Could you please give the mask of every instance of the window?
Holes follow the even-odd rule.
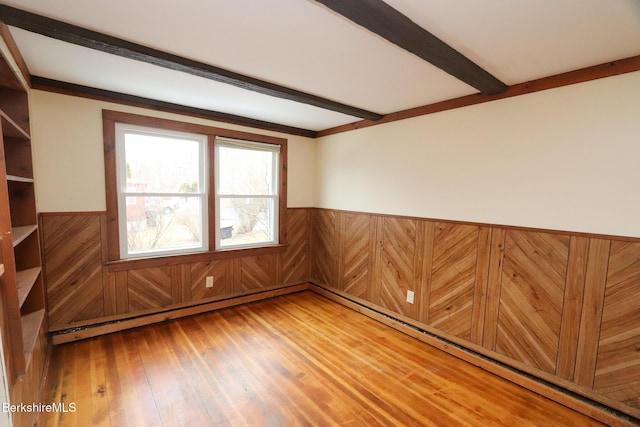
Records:
[[[117,123],[116,128],[116,149],[119,217],[120,253],[123,258],[202,251],[208,249],[206,188],[206,136]]]
[[[107,208],[106,232],[108,261],[183,255],[194,261],[222,258],[231,250],[242,251],[242,255],[269,253],[281,250],[286,234],[286,139],[105,110],[103,114]]]
[[[217,238],[216,249],[252,246],[259,244],[278,244],[278,182],[279,146],[275,145],[220,138],[215,139],[215,157],[216,186],[215,197]]]

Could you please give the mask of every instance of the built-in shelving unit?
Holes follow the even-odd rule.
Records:
[[[3,52],[0,56],[0,159],[0,235],[2,239],[0,244],[3,264],[3,272],[1,293],[2,327],[4,350],[8,374],[14,380],[28,370],[45,318],[45,305],[41,263],[40,242],[38,231],[29,125],[28,89]]]

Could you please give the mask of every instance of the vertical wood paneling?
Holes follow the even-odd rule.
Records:
[[[610,257],[604,301],[594,385],[594,389],[607,396],[640,410],[640,243],[612,242],[610,249]]]
[[[489,350],[495,350],[498,329],[498,325],[502,280],[502,272],[504,260],[505,245],[506,233],[505,229],[496,228],[492,230],[489,260],[487,293],[485,319],[483,329],[483,347]]]
[[[421,264],[420,291],[418,320],[426,324],[428,323],[430,311],[430,299],[432,284],[432,270],[433,254],[435,234],[435,223],[431,221],[424,221],[424,243],[423,258]]]
[[[370,265],[371,234],[371,216],[364,214],[356,214],[346,213],[344,216],[344,241],[342,253],[342,289],[346,292],[354,296],[366,299],[369,297],[370,275],[371,277]]]
[[[309,244],[308,237],[309,219],[310,213],[308,209],[288,209],[287,240],[288,246],[282,256],[282,283],[286,285],[303,283],[309,280]]]
[[[381,253],[379,291],[380,305],[395,312],[407,316],[412,314],[412,305],[406,302],[407,290],[416,290],[414,279],[414,270],[417,230],[417,220],[402,218],[384,217],[382,221],[382,248]]]
[[[556,368],[569,246],[569,237],[563,235],[509,230],[506,239],[496,350],[509,357],[550,373],[555,373]]]
[[[171,267],[159,267],[140,270],[129,270],[127,274],[128,308],[130,312],[141,310],[166,307],[172,304],[173,298],[172,282],[174,281]]]
[[[334,257],[336,261],[335,264],[335,280],[333,287],[339,290],[344,290],[344,255],[346,243],[346,238],[345,234],[346,228],[346,217],[347,213],[338,211],[336,214],[334,247],[335,251]]]
[[[436,223],[432,262],[431,283],[429,325],[448,333],[469,341],[470,337],[476,274],[478,239],[478,227],[474,226],[448,223]]]
[[[574,376],[574,383],[591,388],[594,380],[596,365],[605,289],[607,278],[607,272],[611,240],[595,239],[590,240],[584,291],[584,301],[582,310],[578,342],[578,351]]]
[[[43,268],[47,279],[47,292],[49,319],[50,325],[54,327],[77,321],[105,316],[104,299],[100,217],[96,215],[58,215],[42,217],[43,250],[46,261]]]
[[[370,301],[376,304],[380,305],[381,297],[381,289],[380,282],[381,282],[383,241],[384,241],[383,234],[383,230],[384,218],[380,216],[374,216],[372,219],[375,232],[375,240],[371,248],[373,256],[372,263],[371,262],[373,276],[371,281],[370,296]]]
[[[584,292],[584,287],[587,264],[589,241],[587,237],[571,237],[563,310],[557,361],[556,375],[571,381],[574,375],[576,357],[578,349],[578,339]]]
[[[415,250],[413,266],[413,281],[414,303],[411,307],[410,316],[413,320],[418,320],[420,316],[420,298],[423,293],[421,288],[422,284],[423,266],[423,260],[425,256],[426,247],[427,222],[423,220],[417,221],[415,245]]]
[[[478,345],[482,345],[484,328],[484,324],[487,300],[488,280],[491,246],[491,229],[487,227],[480,227],[478,232],[477,247],[477,255],[475,285],[473,301],[473,307],[471,321],[470,341]]]

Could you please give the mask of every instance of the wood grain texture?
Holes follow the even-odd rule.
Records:
[[[423,230],[424,235],[423,242],[423,259],[419,261],[421,270],[420,279],[420,290],[418,304],[418,313],[417,320],[423,323],[427,324],[429,319],[431,305],[430,300],[432,284],[432,270],[434,243],[436,230],[435,229],[435,222],[431,221],[424,221]]]
[[[602,239],[591,239],[589,245],[589,251],[585,281],[584,296],[578,339],[578,350],[574,375],[575,383],[589,388],[593,388],[596,366],[605,290],[606,285],[611,241]]]
[[[288,209],[287,240],[289,245],[286,250],[282,255],[282,280],[285,285],[302,283],[309,280],[310,272],[310,256],[309,225],[310,211],[306,209]]]
[[[349,115],[375,120],[381,118],[379,114],[293,89],[217,67],[210,64],[189,59],[167,52],[160,51],[152,48],[40,15],[3,5],[0,5],[0,17],[4,23],[30,31],[34,31],[52,38],[85,47],[131,59],[208,79],[263,94],[339,112]]]
[[[511,230],[507,232],[497,335],[496,350],[501,353],[547,372],[555,373],[559,340],[569,246],[569,237],[555,234],[523,232]]]
[[[277,281],[276,262],[276,256],[272,255],[266,255],[262,256],[248,257],[239,258],[240,267],[239,286],[235,289],[242,292],[275,286]]]
[[[346,213],[344,215],[344,233],[345,239],[343,244],[344,248],[342,252],[342,290],[354,296],[367,299],[371,285],[371,259],[372,255],[370,251],[372,240],[375,240],[375,225],[372,221],[371,215]]]
[[[131,312],[168,306],[172,304],[173,285],[178,278],[173,278],[171,266],[161,268],[153,268],[141,270],[131,270],[127,272],[128,311]]]
[[[335,256],[336,244],[337,212],[326,210],[313,210],[312,215],[312,230],[311,234],[312,244],[312,278],[317,283],[335,287],[337,284],[337,260]]]
[[[162,324],[55,347],[46,395],[48,402],[76,402],[78,410],[74,413],[42,414],[39,424],[43,426],[240,425],[439,425],[498,426],[529,425],[562,426],[569,425],[592,426],[601,424],[407,336],[364,316],[309,292],[305,292]]]
[[[475,290],[479,228],[473,226],[442,223],[435,223],[435,230],[431,277],[430,307],[428,324],[442,331],[470,341],[472,316]]]
[[[161,309],[180,303],[196,303],[200,300],[256,290],[260,288],[302,283],[309,280],[310,262],[309,223],[310,211],[306,209],[292,209],[287,213],[292,215],[289,233],[290,243],[285,250],[271,254],[247,257],[244,262],[238,257],[228,256],[195,263],[188,257],[181,264],[170,257],[157,259],[153,266],[148,266],[143,262],[129,266],[125,269],[102,266],[109,257],[106,248],[108,230],[105,212],[59,213],[47,213],[42,215],[44,261],[43,265],[50,313],[52,331],[99,322],[106,316],[112,321],[140,311]],[[214,288],[206,288],[203,283],[207,275],[214,275]],[[238,268],[234,275],[233,267],[236,263]]]
[[[379,304],[384,307],[403,315],[409,316],[416,315],[412,310],[414,306],[406,302],[407,291],[412,290],[419,295],[414,278],[416,244],[418,221],[405,218],[383,217],[382,222],[380,260],[378,264],[379,272]]]
[[[483,336],[483,347],[489,350],[495,350],[498,331],[498,322],[501,296],[505,246],[506,230],[502,229],[494,229],[491,238],[489,260],[487,294]]]
[[[492,229],[488,227],[480,227],[478,233],[478,248],[474,296],[474,300],[471,324],[470,341],[475,344],[482,345],[484,330],[485,313],[487,304],[488,288],[489,272],[491,249],[491,245]]]
[[[576,356],[578,351],[578,336],[582,311],[589,244],[589,238],[571,236],[570,247],[563,307],[556,372],[558,376],[572,381],[574,377]]]
[[[315,0],[325,5],[337,13],[403,49],[415,55],[487,95],[495,94],[506,90],[507,86],[487,71],[425,29],[414,22],[408,17],[381,0],[352,0],[348,2],[337,0]]]
[[[26,372],[20,379],[14,382],[10,388],[10,402],[14,404],[22,402],[26,404],[36,402],[40,402],[45,399],[44,392],[42,388],[46,375],[46,370],[51,347],[47,332],[47,325],[45,321],[38,330],[36,340]],[[30,426],[34,425],[37,419],[37,414],[32,412],[17,412],[12,415],[13,426]]]
[[[47,293],[49,320],[50,326],[54,327],[82,320],[101,317],[105,314],[104,299],[102,257],[100,216],[96,215],[60,215],[60,216],[42,216],[42,235],[44,259],[44,272],[47,282]]]
[[[640,410],[640,243],[612,242],[610,250],[610,256],[605,293],[594,385],[595,390]]]
[[[231,277],[231,262],[228,260],[213,261],[200,263],[192,263],[189,267],[189,287],[190,293],[188,301],[198,301],[225,294],[229,294],[233,292],[233,283]],[[206,276],[213,276],[213,287],[209,288],[206,287]]]
[[[541,91],[580,83],[602,78],[633,72],[640,70],[640,55],[587,67],[582,69],[511,85],[506,91],[490,96],[479,94],[474,94],[395,112],[387,114],[381,119],[376,121],[364,120],[327,129],[318,132],[317,137],[324,137],[330,135],[398,121],[421,116],[464,107],[511,97],[524,95]]]

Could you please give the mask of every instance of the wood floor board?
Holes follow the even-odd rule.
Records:
[[[77,404],[77,412],[41,414],[38,426],[275,426],[287,425],[330,426],[395,426],[404,425],[531,426],[602,425],[597,422],[490,373],[447,354],[315,293],[307,291],[181,319],[161,324],[61,345],[54,347],[45,397],[52,403],[64,401]]]

